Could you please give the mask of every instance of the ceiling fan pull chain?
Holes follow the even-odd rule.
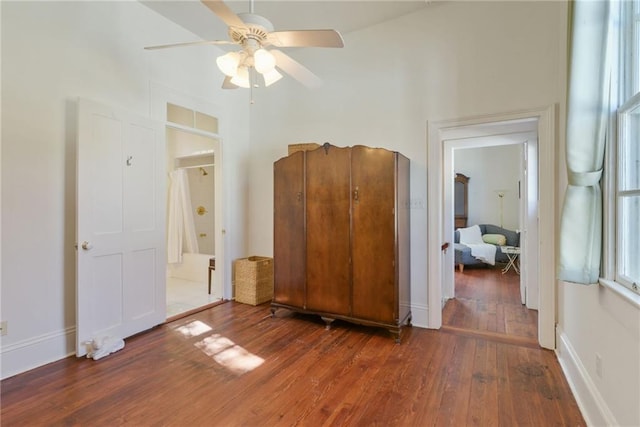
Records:
[[[252,71],[250,74],[250,105],[254,105],[255,103],[254,96],[253,98],[254,79],[254,74]]]

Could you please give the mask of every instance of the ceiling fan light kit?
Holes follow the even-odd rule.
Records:
[[[264,74],[274,69],[276,65],[275,57],[271,53],[264,49],[260,48],[254,52],[253,56],[254,62],[254,67],[259,73]]]
[[[280,80],[283,76],[276,67],[308,87],[317,87],[321,80],[308,69],[281,51],[276,50],[268,51],[265,47],[274,46],[282,48],[291,47],[328,47],[341,48],[345,46],[342,37],[336,30],[301,30],[275,31],[271,22],[262,16],[252,13],[235,14],[222,0],[202,0],[203,4],[213,12],[229,27],[228,31],[231,41],[203,41],[146,47],[148,50],[195,45],[213,44],[215,45],[238,44],[243,50],[230,52],[216,58],[216,64],[225,77],[222,89],[251,88],[251,69],[262,75],[266,87]],[[253,1],[250,9],[253,13]]]
[[[216,61],[218,68],[226,75],[231,77],[235,77],[238,72],[238,68],[242,58],[240,52],[230,52],[226,54],[218,57]]]
[[[251,86],[249,71],[248,67],[244,66],[237,67],[237,72],[235,76],[231,78],[231,83],[239,87],[246,88],[250,88]]]
[[[262,74],[264,79],[265,87],[267,87],[283,78],[283,75],[280,73],[274,68],[273,69],[269,71]]]

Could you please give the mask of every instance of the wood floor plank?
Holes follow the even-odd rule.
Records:
[[[424,403],[418,406],[417,414],[416,418],[419,423],[424,423],[424,425],[435,425],[439,417],[440,407],[443,405],[445,392],[449,384],[449,374],[450,362],[455,350],[455,344],[458,338],[453,336],[439,335],[431,338],[434,342],[438,341],[439,345],[437,346],[433,357],[429,362],[427,366],[427,382],[422,396]]]
[[[396,412],[401,414],[396,425],[414,425],[425,426],[434,425],[442,402],[444,390],[447,386],[449,363],[452,356],[454,347],[452,344],[456,337],[442,335],[435,331],[427,331],[414,329],[414,334],[418,334],[420,338],[414,345],[412,342],[413,351],[417,357],[417,366],[421,367],[417,371],[414,364],[406,366],[407,372],[411,374],[412,382],[408,385],[413,391],[409,398],[402,400],[406,402],[406,411],[396,407]],[[437,340],[439,345],[434,345]]]
[[[389,425],[404,425],[409,418],[405,417],[405,413],[397,410],[397,402],[411,399],[414,392],[420,387],[420,383],[413,382],[413,378],[418,378],[415,370],[410,367],[420,366],[422,352],[416,350],[414,343],[418,342],[414,340],[406,340],[406,345],[385,346],[391,351],[382,355],[384,362],[379,365],[378,372],[372,377],[363,393],[357,396],[359,405],[362,409],[358,417],[353,417],[353,425],[370,425],[374,424]]]
[[[499,421],[499,425],[507,427],[519,425],[517,415],[523,402],[515,399],[514,387],[511,376],[509,375],[508,352],[512,347],[497,347],[496,356],[496,370],[500,383],[497,396],[498,406],[496,410]]]
[[[532,338],[537,338],[537,311],[528,309],[520,301],[520,276],[511,271],[503,275],[499,268],[470,268],[461,273],[456,270],[455,277],[456,298],[448,300],[443,311],[443,325],[474,330],[496,332],[513,336]]]
[[[338,322],[328,332],[319,318],[283,312],[271,318],[268,305],[254,307],[230,302],[159,327],[126,340],[125,349],[100,360],[68,358],[2,381],[0,418],[3,427],[75,425],[110,426],[353,426],[370,425],[393,426],[488,425],[585,425],[553,352],[522,344],[523,338],[510,340],[495,332],[469,333],[452,327],[442,331],[408,328],[399,346],[385,330]]]
[[[335,327],[332,331],[327,331],[333,338],[324,345],[317,346],[309,350],[306,357],[291,365],[290,375],[275,376],[274,380],[264,385],[264,398],[252,407],[256,418],[248,422],[255,425],[263,423],[270,425],[281,420],[286,424],[286,420],[290,420],[292,424],[304,418],[315,406],[328,387],[330,378],[341,374],[363,345],[367,337],[362,335],[347,334],[345,330]],[[306,402],[305,406],[292,406],[286,396],[296,396],[296,400]],[[344,362],[341,366],[335,366],[334,352],[342,352],[340,359]],[[230,413],[229,422],[233,421],[233,415]]]
[[[469,407],[466,422],[463,424],[477,426],[493,426],[498,425],[498,413],[493,409],[498,407],[498,384],[499,380],[496,370],[496,344],[482,340],[478,340],[476,345],[473,363],[472,380],[469,396],[468,407]]]
[[[380,382],[384,379],[381,374],[392,355],[401,351],[400,346],[391,342],[387,337],[377,336],[367,340],[368,345],[360,350],[355,358],[349,360],[341,367],[337,373],[328,373],[324,379],[326,385],[318,396],[319,403],[313,410],[308,413],[308,420],[316,420],[325,425],[359,425],[363,422],[362,417],[366,418],[367,410],[374,404],[373,399],[378,393]],[[347,390],[342,387],[346,384],[352,384]],[[385,387],[384,392],[390,392]]]

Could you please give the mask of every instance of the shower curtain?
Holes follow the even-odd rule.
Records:
[[[187,174],[184,169],[178,169],[170,173],[169,207],[168,214],[167,247],[168,263],[182,263],[182,252],[193,253],[198,253],[199,251],[194,222]]]

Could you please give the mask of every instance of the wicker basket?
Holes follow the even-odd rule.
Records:
[[[299,143],[297,144],[289,144],[288,147],[288,155],[290,155],[298,151],[308,151],[316,149],[320,147],[322,145],[315,143]]]
[[[250,256],[252,257],[238,259],[234,261],[235,300],[238,302],[253,305],[261,304],[272,299],[273,295],[273,258],[257,256]]]

